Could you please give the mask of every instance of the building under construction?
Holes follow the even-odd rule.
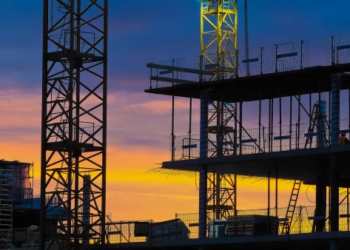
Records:
[[[350,35],[332,36],[326,40],[325,66],[309,66],[309,53],[307,41],[291,42],[241,51],[237,49],[237,1],[201,1],[201,54],[194,62],[183,59],[174,59],[164,63],[151,63],[147,65],[151,72],[149,88],[144,92],[172,96],[171,160],[162,163],[162,169],[173,171],[199,172],[199,216],[187,225],[196,230],[197,244],[212,249],[233,247],[237,249],[280,249],[289,246],[293,249],[340,249],[349,243],[349,201],[350,171],[348,167],[350,146],[347,139],[350,131],[350,73]],[[267,207],[262,213],[237,210],[237,176],[267,178]],[[189,125],[183,136],[174,134],[175,97],[187,98],[189,103]],[[297,207],[299,192],[302,184],[315,186],[316,193],[316,208],[305,208],[308,229],[302,228],[302,208]],[[278,208],[278,180],[294,180],[289,203],[286,208]],[[196,115],[192,113],[193,101],[200,105],[200,134],[194,134],[192,121]],[[271,179],[275,180],[275,204],[271,206]],[[347,190],[345,195],[340,196],[340,187]],[[294,229],[300,222],[300,230]]]
[[[15,229],[26,227],[26,220],[30,220],[30,218],[19,220],[19,216],[18,213],[20,210],[27,211],[32,208],[33,198],[33,165],[28,163],[23,163],[16,161],[11,161],[0,160],[0,249],[10,249],[12,245],[16,245],[15,239],[18,235],[18,231],[14,230]]]
[[[201,0],[200,42],[201,48],[200,55],[193,60],[174,59],[164,63],[149,63],[150,84],[145,93],[171,96],[172,100],[172,123],[170,145],[170,159],[162,164],[160,171],[199,173],[199,211],[189,215],[177,215],[172,220],[160,222],[146,221],[128,221],[114,222],[106,213],[107,68],[108,0],[43,0],[43,65],[42,86],[41,197],[35,200],[32,196],[31,164],[0,161],[0,249],[113,249],[118,248],[141,249],[320,249],[346,249],[350,242],[349,202],[350,172],[348,168],[350,145],[347,138],[350,132],[350,75],[345,72],[350,72],[350,35],[332,36],[326,40],[325,66],[309,66],[308,42],[303,40],[249,49],[247,28],[245,50],[238,50],[237,0]],[[237,200],[237,180],[240,176],[267,179],[267,191],[267,208],[251,211],[239,210]],[[175,134],[175,101],[178,97],[187,98],[189,103],[188,127],[183,136]],[[297,206],[301,185],[313,185],[316,191],[316,207]],[[278,180],[290,180],[294,182],[288,204],[283,207],[278,202]],[[271,204],[271,179],[275,180],[275,204]],[[196,114],[193,104],[200,104],[200,113]],[[201,124],[192,123],[199,114]],[[346,194],[339,193],[340,188],[346,188]],[[201,127],[198,134],[194,133],[196,127]]]

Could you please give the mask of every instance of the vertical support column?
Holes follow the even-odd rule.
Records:
[[[259,153],[261,153],[261,103],[262,105],[261,100],[261,84],[259,84],[259,122],[258,120],[259,126],[259,132],[258,139]]]
[[[190,97],[190,101],[189,114],[189,133],[188,131],[189,137],[189,145],[188,154],[188,158],[191,159],[191,149],[190,145],[192,144],[191,139],[192,141],[192,97]]]
[[[85,246],[89,245],[90,233],[90,205],[91,185],[90,186],[91,180],[91,175],[84,175],[83,180],[83,217],[82,221],[83,229],[82,233],[83,235],[83,246]]]
[[[332,154],[331,156],[330,171],[330,219],[331,231],[339,231],[339,175],[338,164],[337,155]]]
[[[262,76],[263,73],[263,47],[261,47],[260,50],[260,72]]]
[[[298,115],[297,130],[297,144],[296,149],[299,149],[300,145],[300,130],[301,114],[301,96],[302,95],[298,94]]]
[[[268,201],[267,216],[268,221],[267,222],[267,234],[270,235],[270,206],[271,208],[270,203],[271,205],[270,198],[270,191],[271,193],[270,184],[270,170],[268,170]]]
[[[339,231],[339,169],[337,155],[333,154],[332,153],[330,163],[330,228],[331,231]],[[339,133],[340,129],[339,127],[340,105],[340,74],[335,74],[337,75],[332,75],[331,98],[332,105],[331,112],[331,147],[339,145]],[[331,249],[334,250],[338,249],[337,243],[336,239],[331,242]]]
[[[331,146],[335,146],[339,144],[339,132],[340,128],[339,126],[340,106],[340,74],[335,74],[337,75],[332,75],[331,98]]]
[[[331,36],[331,65],[334,65],[335,63],[335,57],[334,50],[335,52],[334,47],[334,36]]]
[[[103,157],[102,162],[103,168],[102,175],[102,193],[103,191],[101,214],[101,229],[102,233],[101,236],[101,243],[103,248],[106,242],[106,232],[105,228],[106,218],[106,177],[107,155],[107,149],[106,151],[107,143],[107,97],[108,87],[107,83],[108,67],[108,28],[108,0],[104,0],[104,8],[105,8],[103,20],[104,26],[104,41],[103,39],[104,53],[103,74],[103,78],[105,83],[103,86],[103,97],[105,101],[103,104],[103,117],[104,121],[103,130],[103,136],[104,140],[103,145],[104,150],[103,151]]]
[[[222,101],[217,101],[216,104],[216,146],[216,155],[217,157],[221,157],[223,154],[223,146],[224,130],[223,121],[224,111],[223,113],[224,106]]]
[[[47,155],[46,151],[42,150],[41,153],[41,169],[40,192],[40,208],[41,206],[40,215],[40,239],[45,239],[45,234],[46,216],[45,209],[46,204],[45,200],[46,192],[46,176],[42,175],[44,174],[46,169],[46,161]],[[45,0],[43,0],[43,44],[43,51],[42,58],[43,62],[48,62],[48,28],[49,30],[48,24],[49,20],[48,16],[49,2]],[[46,119],[42,119],[47,115],[47,106],[42,104],[42,109],[41,132],[41,146],[42,148],[46,146]],[[46,94],[48,89],[48,85],[43,83],[46,81],[46,76],[48,68],[47,63],[42,63],[42,82],[43,80],[42,89],[42,100],[46,100]],[[41,250],[45,250],[46,245],[44,240],[40,240],[39,249]]]
[[[238,152],[237,148],[238,146],[238,140],[237,136],[238,138],[237,131],[238,127],[237,116],[237,103],[235,103],[234,106],[235,117],[234,126],[234,156],[237,156]]]
[[[269,128],[268,133],[269,147],[269,151],[270,153],[273,152],[273,123],[274,109],[273,105],[274,103],[274,99],[269,99]]]
[[[243,128],[243,103],[242,98],[243,100],[242,96],[243,97],[242,91],[242,87],[240,85],[240,102],[239,107],[240,105],[239,116],[240,127],[239,134],[239,141],[240,139],[239,148],[240,155],[242,155],[242,144]]]
[[[326,212],[327,192],[326,180],[327,176],[326,177],[325,173],[319,175],[317,179],[316,190],[316,209],[315,214],[318,219],[314,221],[315,223],[316,228],[316,232],[322,232],[325,226]],[[319,218],[321,217],[325,218],[322,220]]]
[[[224,129],[223,122],[224,110],[224,106],[222,98],[222,92],[221,95],[221,100],[217,101],[216,112],[217,117],[216,118],[216,134],[217,146],[216,151],[217,157],[222,157],[223,155],[223,149]],[[213,176],[214,189],[215,189],[213,193],[215,194],[213,198],[214,198],[213,205],[214,203],[215,213],[215,219],[221,219],[221,207],[222,203],[221,196],[221,180],[223,179],[221,174],[217,172],[216,176]],[[218,75],[218,79],[220,79],[219,77]]]
[[[276,173],[275,184],[275,215],[278,219],[278,166],[276,163],[276,170],[275,168]]]
[[[281,90],[281,86],[279,89],[279,137],[280,137],[279,141],[280,147],[280,151],[282,151],[282,138],[281,140],[282,134],[282,105]]]
[[[271,99],[269,99],[269,104],[268,119],[268,151],[270,154],[271,150],[271,138],[270,140],[271,134]]]
[[[174,126],[174,120],[175,110],[174,112],[175,98],[173,94],[172,96],[172,115],[171,132],[171,161],[175,161],[175,143]],[[174,67],[175,61],[176,60],[172,59],[172,67]],[[174,79],[174,72],[172,69],[172,79]],[[172,83],[172,86],[174,86],[174,80]]]
[[[347,128],[350,129],[350,87],[348,90],[348,124]]]
[[[235,191],[234,200],[234,216],[237,216],[237,185],[238,187],[237,182],[237,175],[234,175],[235,190],[233,191]],[[348,203],[349,205],[349,202]]]
[[[349,216],[349,188],[347,188],[347,194],[346,198],[347,206],[347,216]],[[349,217],[347,217],[347,231],[349,231]]]
[[[221,219],[221,191],[221,174],[217,173],[217,174],[213,179],[216,183],[215,189],[216,187],[215,195],[216,193],[215,199],[216,199],[215,209],[215,219]]]
[[[289,117],[290,115],[289,120],[290,118],[289,125],[289,130],[290,134],[289,147],[290,151],[292,148],[292,131],[293,133],[292,128],[292,114],[293,106],[292,108],[293,103],[293,99],[291,95],[290,98],[290,110]]]
[[[309,116],[308,114],[309,118],[309,126],[311,126],[313,119],[312,114],[313,116],[312,111],[312,94],[309,94],[309,111],[308,109]],[[311,139],[309,144],[309,148],[313,147],[312,146],[312,137],[309,139]],[[317,130],[318,128],[318,123],[316,126]],[[316,120],[315,122],[317,122]],[[317,115],[317,112],[316,113]]]
[[[207,167],[208,166],[204,165],[200,167],[200,181],[199,186],[200,184],[199,197],[199,239],[205,239],[206,237],[207,200]],[[204,159],[208,157],[208,91],[204,89],[201,93],[200,108],[200,158]]]

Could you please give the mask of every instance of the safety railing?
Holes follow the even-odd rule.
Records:
[[[150,70],[150,89],[154,89],[184,84],[190,84],[202,82],[214,81],[218,79],[225,79],[265,74],[299,70],[309,67],[309,46],[307,41],[302,40],[295,42],[291,42],[262,47],[252,48],[248,50],[247,54],[245,50],[226,52],[218,58],[216,54],[210,55],[191,57],[193,58],[182,58],[154,63],[148,63],[147,66]],[[350,34],[334,36],[326,38],[325,66],[350,63]],[[236,65],[231,63],[236,61]]]
[[[282,230],[284,223],[288,222],[290,226],[289,234],[304,234],[316,232],[316,223],[321,221],[324,226],[322,229],[323,233],[329,231],[329,207],[327,204],[326,216],[315,216],[315,206],[297,206],[292,220],[288,221],[285,217],[288,208],[284,207],[280,208],[245,210],[237,210],[235,215],[233,209],[226,218],[217,219],[214,212],[208,211],[206,224],[207,238],[211,238],[249,236],[274,235],[276,236],[285,234]],[[138,221],[126,221],[110,222],[106,223],[106,232],[107,242],[111,244],[118,244],[125,246],[132,244],[147,244],[152,245],[166,242],[193,239],[197,239],[199,230],[199,213],[190,213],[188,214],[176,214],[175,219],[159,222],[154,222],[150,220]],[[345,202],[339,206],[339,231],[350,231],[350,206]]]
[[[237,130],[237,143],[234,142],[235,135],[225,136],[222,143],[222,151],[224,156],[244,155],[288,151],[324,147],[328,147],[330,136],[328,123],[326,121],[325,127],[317,131],[317,126],[315,126],[313,131],[310,131],[310,125],[306,123],[286,125],[282,126],[275,126],[270,129],[264,126],[257,128],[242,130],[242,134],[240,139],[240,132]],[[194,135],[176,136],[174,138],[174,147],[172,143],[172,138],[170,138],[170,151],[171,159],[176,161],[181,160],[198,159],[200,154],[200,138],[198,134]],[[208,158],[216,157],[217,145],[216,134],[208,134]],[[340,132],[349,133],[349,119],[340,120]]]
[[[350,34],[342,34],[344,35],[332,36],[327,38],[326,41],[326,64],[329,65],[333,65],[350,63]]]
[[[148,233],[149,230],[148,227],[152,222],[153,221],[121,221],[119,222],[108,222],[106,226],[106,230],[108,237],[108,241],[113,244],[117,243],[121,244],[126,243],[145,242],[147,241]]]
[[[287,208],[279,208],[247,210],[238,210],[236,215],[233,215],[235,211],[231,211],[232,215],[225,218],[215,219],[215,213],[211,212],[207,213],[207,237],[210,238],[246,236],[271,235],[282,235],[283,223],[288,222],[285,216],[286,216]],[[315,216],[315,206],[297,206],[293,218],[289,223],[290,227],[289,234],[303,234],[316,232],[316,222],[323,221],[325,226],[322,229],[323,233],[329,231],[328,205],[325,217],[319,216]],[[194,239],[198,238],[199,221],[199,217],[198,213],[194,213],[190,214],[177,214],[176,216],[180,221],[186,225],[190,232],[188,239]],[[339,231],[350,231],[350,221],[349,208],[348,204],[344,203],[339,206]]]
[[[142,243],[147,243],[151,244],[156,243],[167,241],[181,239],[179,238],[188,239],[190,232],[184,222],[176,218],[168,221],[159,222],[147,221],[127,221],[113,222],[107,223],[106,228],[108,242],[112,244],[119,244]]]
[[[200,81],[206,82],[221,79],[227,79],[235,77],[243,77],[247,76],[265,74],[297,70],[302,69],[308,65],[309,57],[307,41],[299,41],[249,49],[248,53],[242,50],[237,51],[237,53],[231,52],[227,52],[218,59],[217,54],[193,57],[191,58],[181,58],[158,62],[159,63],[150,63],[147,65],[150,69],[150,89],[166,87],[182,84],[198,83]],[[237,64],[234,68],[231,62],[236,62]]]

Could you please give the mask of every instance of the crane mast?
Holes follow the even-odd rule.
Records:
[[[107,90],[107,24],[108,0],[43,0],[43,59],[42,82],[42,131],[41,154],[41,210],[40,249],[88,249],[91,244],[105,245],[106,163]]]
[[[237,0],[201,0],[200,40],[201,53],[200,60],[200,66],[202,70],[215,72],[206,80],[202,75],[199,81],[211,81],[237,77],[238,54],[237,53],[237,31],[238,9]],[[236,116],[237,104],[225,103],[219,100],[210,102],[208,118],[208,132],[209,144],[214,145],[214,149],[209,153],[209,157],[218,157],[226,155],[237,155],[237,121]],[[207,206],[207,210],[213,212],[213,218],[208,219],[217,219],[226,218],[236,212],[236,176],[217,173],[208,174],[208,181],[209,185],[208,189]],[[234,141],[234,147],[226,147],[227,143]]]

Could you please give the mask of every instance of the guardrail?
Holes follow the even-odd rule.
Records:
[[[226,79],[281,72],[291,71],[303,69],[309,66],[309,46],[307,41],[302,40],[295,42],[291,42],[249,49],[247,54],[242,50],[227,52],[218,59],[216,54],[203,56],[197,56],[190,58],[181,58],[164,61],[156,63],[148,63],[147,66],[150,70],[150,89],[154,89],[184,84],[192,84],[217,80],[219,75],[221,79]],[[350,33],[344,35],[332,36],[326,39],[326,50],[325,61],[327,66],[332,65],[350,63]],[[236,62],[235,69],[230,62]]]
[[[303,234],[315,232],[315,222],[322,220],[326,223],[322,231],[329,231],[328,216],[329,212],[327,204],[326,217],[319,216],[315,216],[315,206],[298,206],[291,221],[285,218],[287,210],[287,207],[280,208],[245,210],[237,210],[235,216],[233,209],[227,218],[215,219],[215,213],[211,212],[207,212],[207,237],[210,238],[268,235],[282,235],[283,224],[288,222],[290,226],[289,234]],[[127,245],[135,243],[146,243],[151,245],[154,243],[160,243],[170,241],[192,239],[198,239],[199,219],[199,213],[191,213],[189,214],[176,214],[175,219],[161,222],[146,221],[128,221],[110,222],[106,224],[108,243],[113,244]],[[344,202],[339,207],[339,231],[350,231],[350,224],[349,205]]]
[[[234,211],[230,211],[232,215],[227,218],[215,219],[215,213],[210,212],[208,213],[207,232],[207,238],[213,238],[239,236],[273,235],[282,235],[283,224],[288,221],[285,217],[288,208],[271,208],[270,210],[266,209],[244,210],[238,210],[236,215],[234,215]],[[322,220],[326,222],[323,231],[327,232],[329,229],[328,216],[325,217],[315,216],[315,206],[297,206],[293,218],[290,222],[290,229],[289,234],[302,234],[315,232],[315,227],[314,222]],[[176,217],[182,221],[189,229],[190,233],[189,238],[194,239],[198,238],[199,214],[197,213],[193,213],[191,214],[177,214]],[[339,212],[340,216],[339,221],[339,231],[350,231],[350,219],[348,204],[344,203],[339,206]],[[329,214],[328,205],[327,208],[326,215]]]
[[[297,70],[301,69],[308,66],[308,43],[305,41],[299,41],[249,49],[247,55],[244,50],[235,52],[225,52],[224,60],[218,61],[217,54],[187,58],[181,58],[164,61],[157,63],[148,63],[147,66],[150,70],[150,89],[172,86],[182,84],[198,83],[200,80],[206,82],[215,80],[218,73],[221,79],[227,79],[235,77],[244,77],[250,75],[255,75]],[[236,69],[228,62],[237,61],[234,58],[238,55]]]
[[[268,127],[261,126],[260,128],[247,129],[242,132],[242,139],[239,138],[239,130],[237,133],[237,137],[236,150],[234,140],[234,134],[225,136],[223,140],[223,156],[244,155],[277,152],[324,147],[328,146],[327,142],[329,142],[330,137],[328,127],[320,134],[319,132],[309,132],[309,124],[305,123],[300,124],[296,124],[281,126],[276,126],[269,130]],[[174,148],[172,147],[171,138],[170,139],[170,156],[174,151],[174,161],[183,160],[195,159],[199,158],[200,138],[197,134],[195,135],[175,136]],[[208,157],[216,157],[217,147],[216,134],[208,134]],[[350,132],[348,119],[344,119],[340,121],[340,132],[350,133]],[[322,142],[318,141],[322,137]]]

